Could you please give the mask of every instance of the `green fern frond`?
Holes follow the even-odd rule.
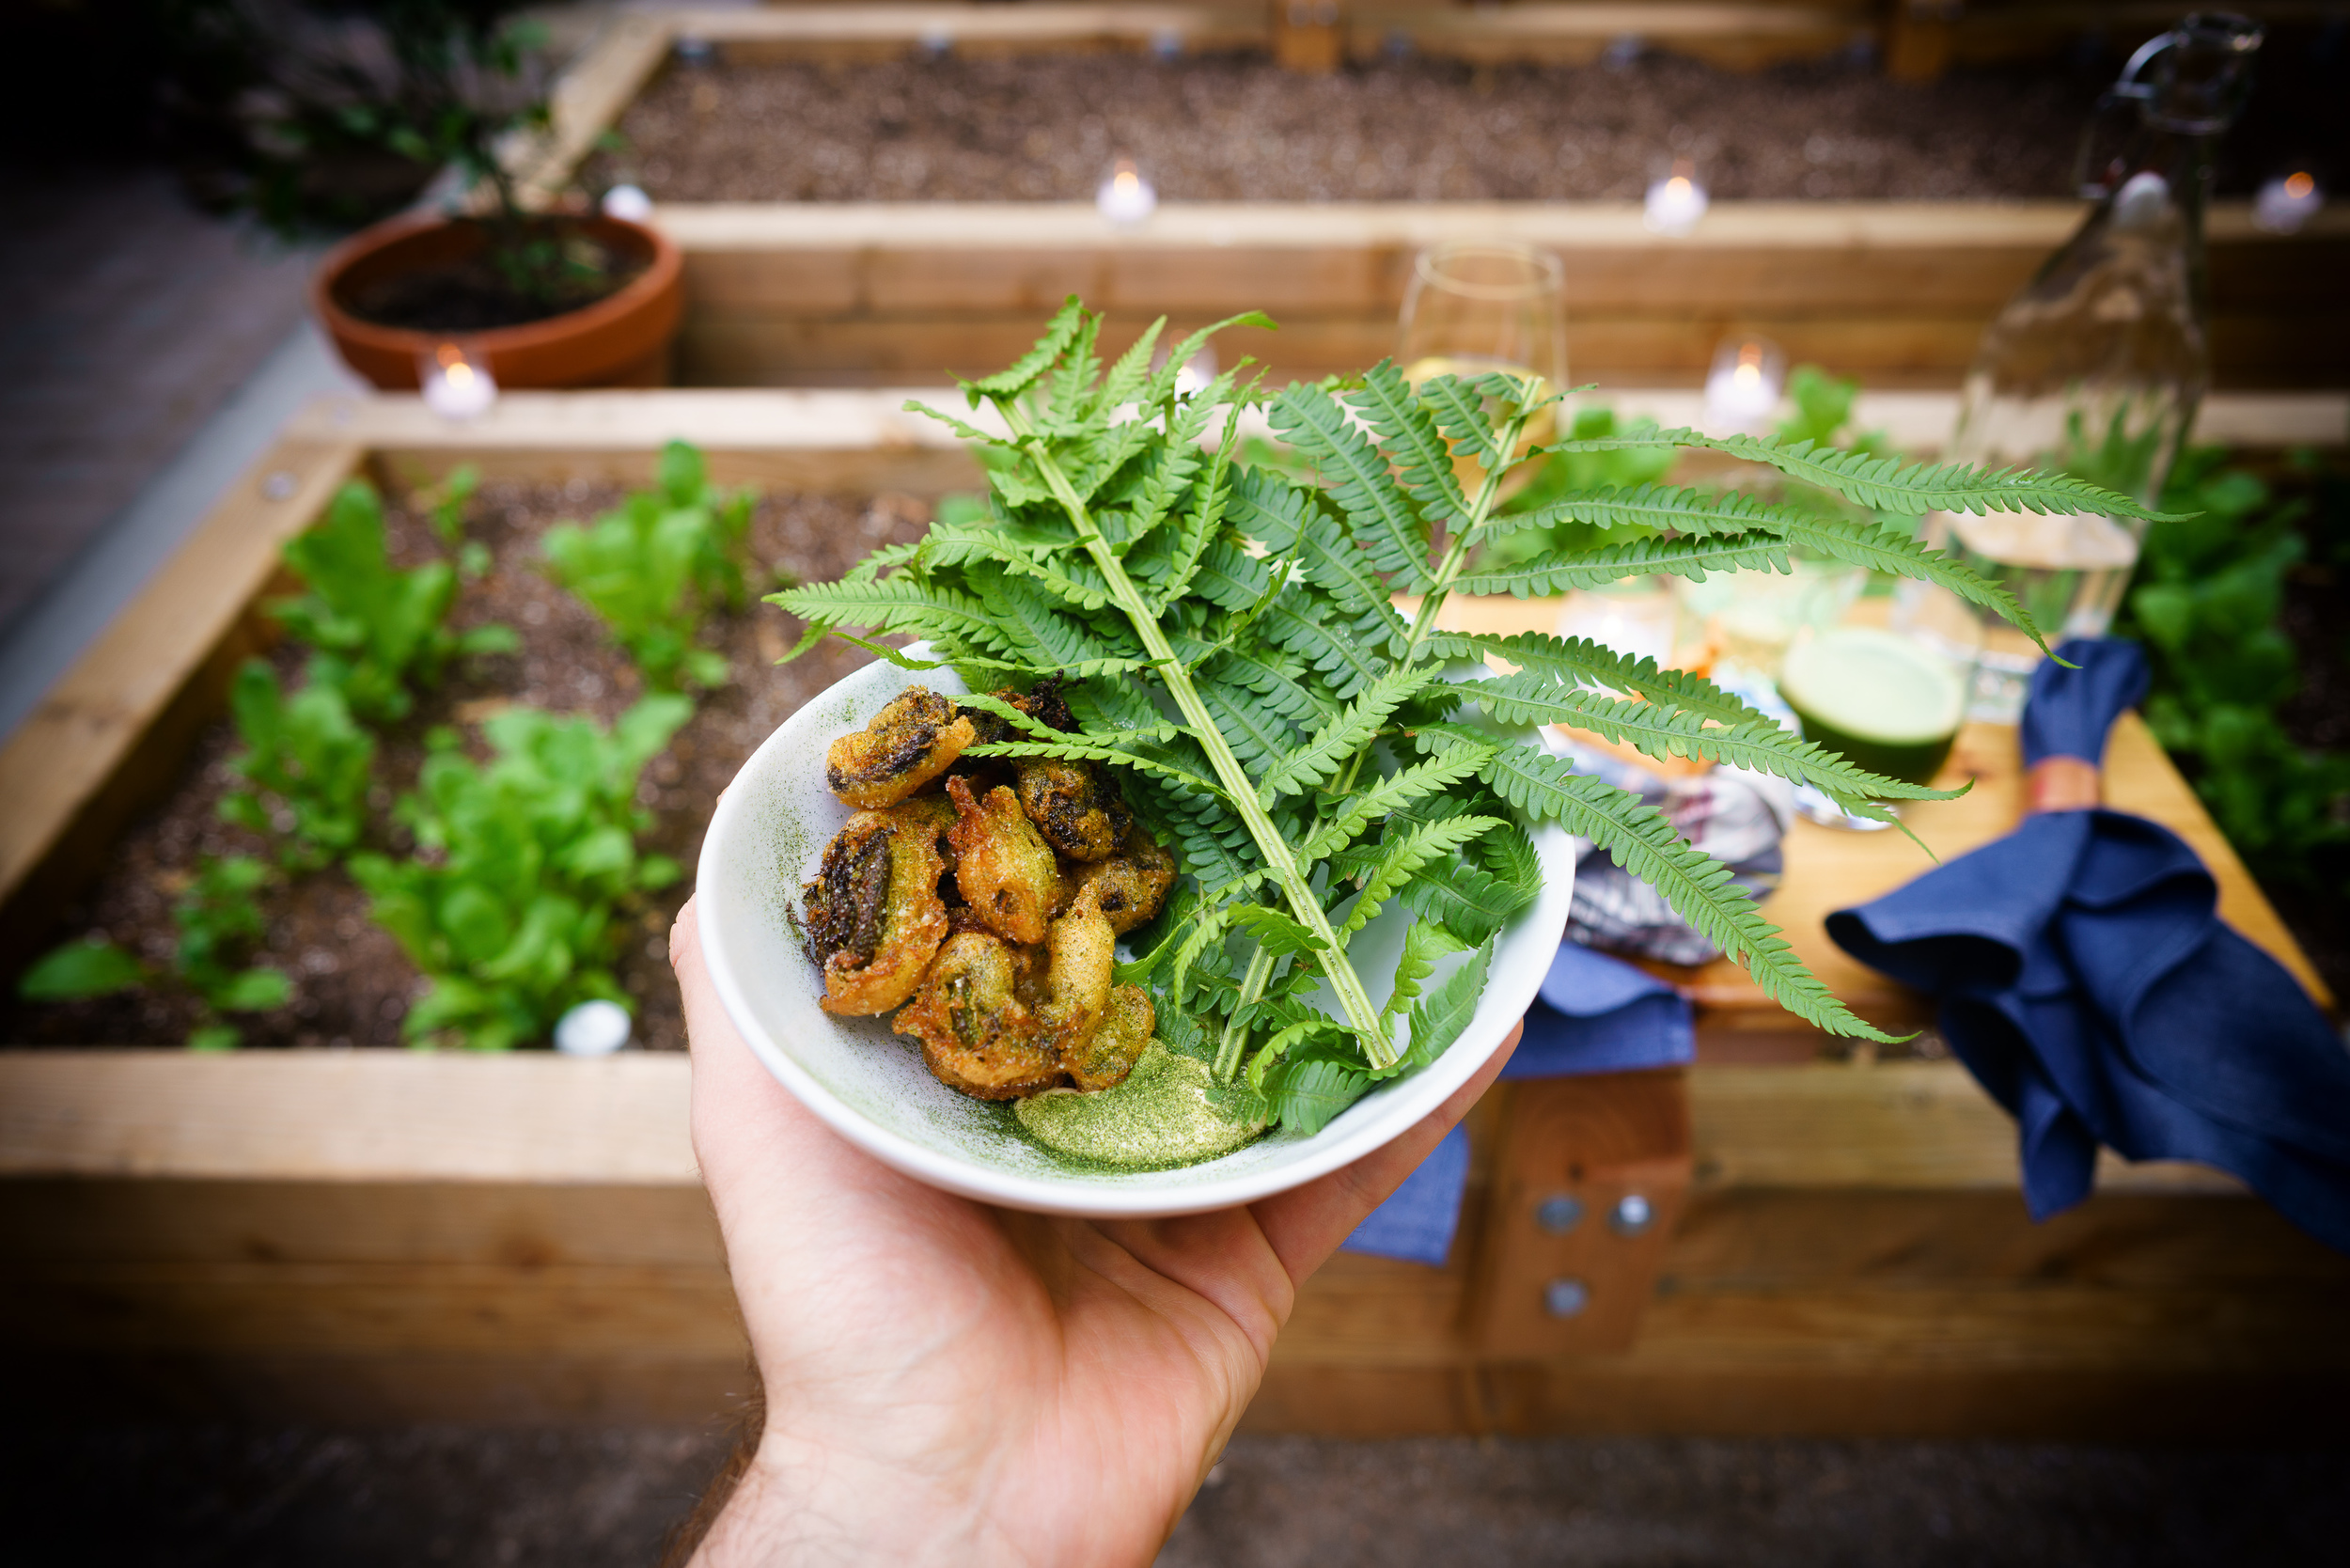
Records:
[[[1161,316],[1151,324],[1115,363],[1095,395],[1095,407],[1110,411],[1136,400],[1149,378],[1152,353],[1167,325],[1167,317]]]
[[[1418,824],[1394,843],[1382,843],[1380,855],[1344,923],[1338,928],[1341,939],[1363,928],[1395,896],[1426,867],[1439,859],[1455,854],[1466,843],[1492,829],[1504,825],[1506,819],[1489,816],[1466,815]]]
[[[1528,747],[1510,747],[1490,758],[1482,776],[1510,805],[1537,818],[1553,820],[1608,852],[1624,870],[1653,886],[1691,927],[1739,962],[1778,1004],[1815,1026],[1838,1034],[1894,1043],[1897,1040],[1853,1015],[1797,958],[1778,929],[1763,919],[1724,863],[1687,845],[1662,813],[1593,776],[1577,773],[1564,760]]]
[[[995,639],[995,621],[980,603],[951,588],[931,587],[900,574],[886,579],[808,585],[768,595],[767,601],[826,631],[847,624],[879,632],[916,632],[931,639],[961,644]]]
[[[1548,634],[1526,633],[1508,636],[1438,632],[1428,638],[1427,649],[1441,659],[1485,661],[1494,657],[1566,685],[1591,684],[1640,696],[1665,708],[1689,713],[1729,727],[1766,722],[1765,714],[1700,675],[1677,668],[1660,668],[1652,657],[1634,658],[1585,638],[1563,639]]]
[[[2170,514],[2154,512],[2131,498],[2070,476],[2011,469],[1987,473],[1963,463],[1932,465],[1853,450],[1816,447],[1810,440],[1784,447],[1772,438],[1743,435],[1714,438],[1689,429],[1559,443],[1544,450],[1566,453],[1660,447],[1706,448],[1774,467],[1792,478],[1829,490],[1862,507],[1906,517],[1938,510],[1986,514],[1993,511],[2099,514],[2119,519],[2172,521]]]
[[[1424,983],[1440,959],[1467,949],[1468,945],[1436,920],[1416,919],[1406,930],[1404,943],[1394,979],[1394,989],[1382,1016],[1402,1016],[1421,994]]]
[[[1811,515],[1736,491],[1711,494],[1692,488],[1650,483],[1627,491],[1610,487],[1590,494],[1574,495],[1541,508],[1490,518],[1478,528],[1473,543],[1526,529],[1550,529],[1565,524],[1579,523],[1605,529],[1642,527],[1688,535],[1720,536],[1762,529],[1778,532],[1783,523]]]
[[[1073,736],[1058,736],[1048,742],[999,742],[970,745],[964,754],[974,757],[1029,758],[1088,760],[1159,774],[1203,794],[1222,795],[1220,787],[1198,774],[1128,747],[1084,740]]]
[[[1014,398],[1026,392],[1059,361],[1084,326],[1088,316],[1078,296],[1070,294],[1033,349],[1011,366],[992,376],[962,384],[974,409],[983,397]]]
[[[1304,843],[1300,855],[1312,862],[1326,859],[1346,846],[1368,826],[1419,800],[1437,795],[1477,774],[1491,747],[1461,745],[1374,781],[1340,802],[1335,814]]]
[[[1872,774],[1764,718],[1757,723],[1724,729],[1695,713],[1678,713],[1643,699],[1620,699],[1590,691],[1561,687],[1523,674],[1477,683],[1469,688],[1490,715],[1505,723],[1557,723],[1595,732],[1610,743],[1627,744],[1658,760],[1685,757],[1771,774],[1799,784],[1808,783],[1868,814],[1890,821],[1889,814],[1863,803],[1886,799],[1952,799],[1966,790],[1941,791]]]
[[[1391,361],[1383,361],[1365,374],[1364,384],[1345,400],[1368,423],[1397,467],[1402,484],[1420,504],[1425,518],[1439,523],[1464,516],[1469,509],[1454,473],[1450,449],[1436,425]]]
[[[1604,588],[1625,577],[1669,572],[1701,582],[1708,572],[1745,570],[1790,572],[1786,541],[1765,533],[1723,537],[1652,538],[1590,551],[1557,551],[1494,570],[1463,575],[1454,585],[1454,592],[1472,594],[1510,594],[1517,598],[1546,597],[1578,589]]]
[[[1397,708],[1435,682],[1439,670],[1435,666],[1393,669],[1364,689],[1340,715],[1322,728],[1304,747],[1283,760],[1261,777],[1260,798],[1268,805],[1277,796],[1317,786],[1337,774],[1355,753],[1367,746]]]
[[[2044,654],[2052,651],[2032,618],[2007,589],[1980,576],[1961,560],[1920,544],[1915,539],[1866,524],[1810,518],[1788,523],[1781,536],[1791,544],[1804,546],[1868,569],[1935,584],[1974,604],[1993,610],[2029,636]]]
[[[1433,377],[1419,388],[1420,395],[1435,411],[1437,420],[1445,434],[1468,452],[1489,475],[1508,460],[1500,449],[1496,426],[1485,413],[1483,398],[1474,385],[1449,374]]]
[[[1155,371],[1147,384],[1139,400],[1147,408],[1162,405],[1174,396],[1177,380],[1183,368],[1215,334],[1231,327],[1244,326],[1277,332],[1277,322],[1261,312],[1248,311],[1227,318],[1190,335],[1169,351],[1159,370]]]
[[[1319,386],[1298,383],[1285,390],[1270,408],[1270,420],[1277,434],[1306,455],[1333,484],[1330,494],[1348,518],[1353,533],[1397,591],[1422,592],[1429,587],[1430,527],[1393,476],[1387,458],[1356,428],[1340,404]]]

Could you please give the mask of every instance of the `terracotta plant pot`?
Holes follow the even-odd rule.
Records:
[[[601,243],[621,254],[645,259],[645,269],[620,290],[585,307],[525,324],[468,332],[439,333],[378,325],[352,315],[346,304],[373,282],[407,270],[461,259],[478,252],[486,243],[485,231],[473,222],[409,213],[365,229],[328,253],[311,280],[312,307],[344,360],[375,385],[387,390],[415,390],[419,386],[418,356],[449,340],[461,341],[469,354],[483,358],[499,387],[660,386],[667,382],[669,347],[682,313],[682,254],[669,239],[643,225],[600,215],[575,219]]]

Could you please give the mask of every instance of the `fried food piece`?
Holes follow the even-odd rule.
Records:
[[[916,996],[893,1020],[893,1029],[919,1040],[925,1063],[941,1083],[983,1101],[1019,1098],[1062,1083],[1065,1074],[1039,1018],[1021,995],[1032,985],[1033,953],[1010,946],[990,933],[964,932],[949,938],[931,964]]]
[[[1103,776],[1088,762],[1044,759],[1014,759],[1013,764],[1020,804],[1052,847],[1073,860],[1091,862],[1105,859],[1118,848],[1133,820],[1115,784]]]
[[[1080,1059],[1089,1044],[1107,1002],[1115,959],[1115,933],[1099,908],[1093,889],[1085,889],[1074,898],[1066,913],[1050,923],[1047,938],[1048,965],[1045,977],[1045,1000],[1041,1011],[1063,1059]]]
[[[1062,1048],[1061,1061],[1078,1090],[1089,1091],[1112,1087],[1126,1078],[1152,1035],[1155,1024],[1154,1010],[1147,993],[1136,986],[1118,986],[1109,990],[1102,1015],[1089,1040],[1081,1045]]]
[[[837,738],[827,750],[827,786],[849,805],[870,809],[890,807],[907,798],[948,768],[975,739],[973,723],[948,698],[920,686],[909,686],[871,719],[865,729]]]
[[[1032,945],[1044,941],[1049,912],[1063,901],[1062,880],[1055,855],[1024,813],[1011,789],[998,787],[988,792],[983,802],[976,801],[964,778],[950,777],[946,789],[957,816],[947,831],[955,857],[957,885],[967,905],[997,933],[1015,943]]]
[[[937,845],[949,813],[944,802],[919,800],[885,811],[859,811],[827,847],[817,878],[804,886],[808,952],[824,973],[826,994],[821,1004],[826,1011],[851,1015],[878,1015],[910,996],[948,933],[948,924],[937,886],[946,867]]]
[[[1071,895],[1089,887],[1095,888],[1097,905],[1118,935],[1126,933],[1157,916],[1177,875],[1177,866],[1171,855],[1136,824],[1130,826],[1114,856],[1089,866],[1080,872]]]

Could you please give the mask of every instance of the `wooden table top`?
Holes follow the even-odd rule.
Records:
[[[1899,832],[1854,833],[1798,820],[1784,843],[1784,878],[1762,912],[1784,931],[1795,952],[1853,1011],[1888,1030],[1906,1033],[1933,1022],[1927,998],[1853,960],[1826,935],[1826,915],[1891,891],[1933,867],[1927,855]],[[2131,712],[2115,725],[2104,762],[2106,803],[2161,823],[2179,834],[2200,855],[2218,885],[2219,914],[2230,925],[2274,956],[2329,1011],[2333,997],[2242,862],[2138,715]],[[2015,727],[1975,723],[1963,729],[1936,786],[1949,789],[1972,780],[1971,792],[1953,801],[1918,803],[1904,809],[1904,821],[1945,861],[2007,834],[2024,816],[2025,784]],[[1807,1055],[1816,1048],[1816,1030],[1778,1007],[1737,964],[1726,959],[1703,966],[1646,965],[1669,980],[1698,1005],[1702,1051],[1708,1058],[1762,1059]],[[1554,630],[1565,599],[1454,598],[1438,621],[1445,629],[1499,634]]]

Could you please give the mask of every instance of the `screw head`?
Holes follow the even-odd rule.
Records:
[[[1577,1278],[1562,1278],[1548,1281],[1544,1288],[1544,1309],[1550,1317],[1564,1319],[1578,1316],[1588,1308],[1590,1293],[1585,1282]]]
[[[1546,1233],[1558,1236],[1572,1231],[1580,1222],[1584,1215],[1584,1206],[1580,1200],[1569,1194],[1554,1194],[1543,1200],[1535,1211],[1535,1219],[1538,1227]]]
[[[1618,1234],[1628,1237],[1639,1235],[1651,1228],[1654,1220],[1653,1209],[1649,1200],[1639,1193],[1630,1193],[1619,1200],[1610,1215],[1610,1226]]]

